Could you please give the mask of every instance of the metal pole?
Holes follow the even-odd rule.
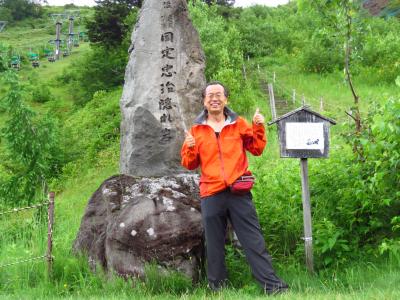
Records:
[[[73,38],[74,34],[73,32],[74,28],[73,27],[74,17],[72,16],[70,16],[69,21],[69,29],[68,46],[69,52],[71,52],[73,45]]]
[[[54,213],[54,212],[55,192],[50,192],[49,195],[48,217],[48,236],[47,251],[48,271],[49,276],[51,276],[52,270],[52,265],[53,261],[52,250],[53,243],[52,238],[53,233]]]
[[[61,44],[60,35],[61,27],[62,23],[59,21],[57,21],[56,24],[56,37],[55,41],[56,47],[55,56],[57,60],[60,58],[60,42]]]
[[[276,113],[275,102],[274,95],[273,86],[272,84],[268,84],[268,89],[269,93],[270,103],[272,118],[274,121],[276,118]]]
[[[305,252],[306,258],[306,264],[307,268],[310,273],[314,273],[313,262],[312,232],[311,208],[310,201],[310,197],[308,179],[308,163],[307,158],[301,158],[300,161],[301,172],[302,194],[303,211],[304,231]]]

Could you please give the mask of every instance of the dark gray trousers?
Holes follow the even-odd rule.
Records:
[[[217,288],[227,279],[227,272],[225,264],[225,239],[227,224],[228,217],[245,252],[246,258],[250,265],[253,275],[266,292],[288,287],[275,273],[271,262],[271,258],[266,249],[264,240],[250,192],[244,195],[240,195],[232,194],[228,189],[214,195],[202,198],[201,201],[202,221],[205,232],[207,259],[207,275],[210,286]]]

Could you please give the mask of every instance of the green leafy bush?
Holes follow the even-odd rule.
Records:
[[[51,92],[49,87],[45,84],[40,84],[33,89],[32,94],[33,101],[39,103],[44,103],[50,101],[54,99],[54,97]]]
[[[19,81],[18,75],[13,71],[6,71],[3,80],[9,89],[2,101],[2,106],[4,107],[8,117],[2,130],[1,135],[5,150],[2,154],[2,164],[5,171],[1,178],[0,185],[0,201],[7,204],[31,204],[35,196],[50,178],[57,176],[63,163],[63,154],[60,150],[59,145],[59,136],[58,127],[56,121],[49,116],[38,117],[35,112],[25,105],[24,100],[27,94],[26,89]]]
[[[292,7],[287,7],[276,9],[260,5],[251,7],[242,11],[240,18],[237,18],[234,23],[237,27],[240,33],[241,39],[241,45],[245,57],[262,57],[274,55],[276,50],[280,49],[284,49],[285,52],[290,52],[292,49],[296,40],[292,38],[295,32],[291,27],[291,21],[289,21],[294,12]]]
[[[231,23],[230,27],[223,18],[218,15],[216,6],[209,6],[204,3],[198,2],[189,6],[193,23],[199,33],[202,45],[206,58],[206,71],[205,73],[207,80],[213,80],[230,81],[230,87],[238,86],[238,83],[234,83],[235,79],[240,82],[237,78],[241,76],[240,71],[243,61],[243,56],[241,48],[241,37],[239,31]]]
[[[317,250],[322,259],[322,265],[326,266],[332,263],[338,263],[356,255],[356,249],[367,251],[377,254],[377,248],[384,240],[399,239],[398,217],[400,207],[400,102],[396,99],[390,99],[383,106],[374,108],[371,113],[359,142],[363,145],[363,157],[356,158],[343,147],[339,153],[333,154],[329,163],[318,161],[312,173],[312,196],[318,204],[315,221]]]
[[[321,29],[315,32],[311,38],[308,44],[305,45],[302,51],[301,60],[301,64],[304,70],[311,73],[321,73],[332,72],[343,67],[344,62],[343,53],[339,47],[336,47],[336,43],[331,37],[328,31]]]
[[[0,73],[5,71],[8,69],[9,65],[9,49],[8,45],[5,44],[0,42]]]

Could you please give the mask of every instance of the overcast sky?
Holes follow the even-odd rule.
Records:
[[[280,4],[284,4],[288,2],[288,0],[236,0],[235,2],[235,6],[244,6],[242,7],[248,6],[254,4],[261,4],[271,6],[276,6]],[[54,5],[63,6],[63,5],[72,3],[76,5],[81,6],[85,5],[92,6],[95,4],[94,0],[47,0],[49,4],[50,5]]]

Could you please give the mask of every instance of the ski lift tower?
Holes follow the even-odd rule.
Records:
[[[7,23],[7,21],[0,21],[0,32],[2,32],[5,27]]]
[[[74,31],[74,17],[75,16],[71,15],[69,17],[69,26],[68,41],[67,48],[68,46],[68,51],[71,52],[74,44],[74,35],[75,35],[73,31]]]
[[[60,35],[61,27],[62,23],[58,20],[57,19],[56,26],[56,39],[54,41],[56,46],[55,55],[55,59],[59,60],[60,56],[60,46],[61,42]]]

